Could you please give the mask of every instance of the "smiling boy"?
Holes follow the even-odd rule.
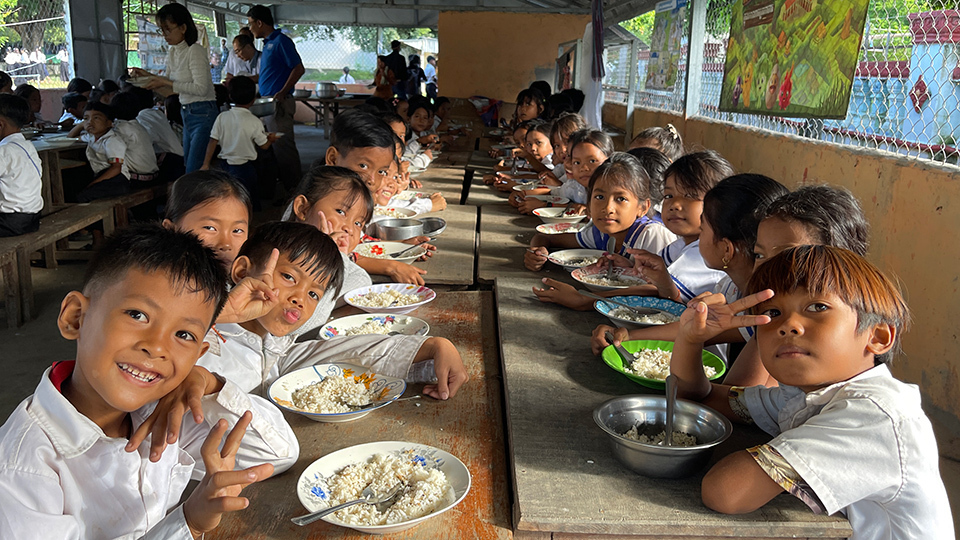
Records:
[[[151,225],[138,225],[123,230],[106,242],[89,267],[82,291],[70,291],[62,303],[57,325],[65,338],[77,341],[76,362],[59,362],[45,371],[34,395],[23,401],[0,429],[0,538],[198,538],[218,525],[221,513],[245,508],[249,501],[238,496],[242,487],[290,466],[299,454],[295,438],[274,407],[262,400],[250,398],[230,382],[193,366],[207,346],[202,339],[226,299],[224,270],[194,236]],[[179,387],[190,376],[202,382],[204,425],[184,423],[180,445],[151,462],[148,443],[127,451],[128,439],[162,399]],[[182,506],[177,505],[200,457],[206,471],[199,485]],[[217,448],[230,422],[237,424],[218,453]],[[248,469],[233,471],[235,464]]]

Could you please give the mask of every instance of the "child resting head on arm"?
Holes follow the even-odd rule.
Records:
[[[553,149],[552,170],[542,171],[538,176],[543,186],[535,189],[512,193],[509,200],[522,214],[530,214],[537,208],[551,206],[553,204],[527,196],[532,195],[545,195],[551,192],[552,187],[562,186],[565,182],[570,181],[566,167],[569,163],[568,142],[573,133],[588,127],[580,114],[572,113],[564,113],[553,122],[550,132],[550,141]]]
[[[640,132],[630,143],[628,150],[645,147],[657,149],[667,156],[673,162],[684,154],[684,148],[682,138],[676,128],[671,123],[664,127],[656,127],[648,128]]]
[[[728,305],[720,295],[707,296],[683,313],[671,364],[681,396],[699,400],[737,422],[752,423],[774,437],[770,442],[724,457],[707,473],[701,484],[704,505],[722,513],[744,513],[756,510],[784,491],[800,499],[816,513],[845,513],[856,538],[954,538],[953,519],[938,468],[938,450],[931,425],[922,409],[918,387],[895,380],[888,368],[909,322],[909,312],[895,283],[872,264],[853,252],[831,246],[801,246],[787,249],[757,268],[747,287],[747,297]],[[758,324],[756,339],[763,366],[782,384],[774,388],[709,384],[698,361],[704,341],[721,329]],[[756,315],[731,315],[748,308]]]
[[[299,454],[295,438],[273,406],[262,400],[252,400],[230,383],[194,366],[198,358],[208,347],[203,338],[226,299],[225,271],[193,235],[144,224],[125,228],[106,240],[88,268],[82,291],[71,291],[63,300],[57,322],[62,336],[77,343],[76,362],[60,362],[45,371],[34,395],[25,400],[0,429],[0,486],[0,537],[30,537],[41,531],[45,538],[139,537],[149,532],[157,537],[198,537],[216,527],[223,512],[246,508],[248,501],[238,496],[243,486],[270,477],[274,469],[288,468]],[[199,387],[206,424],[183,424],[182,445],[163,454],[149,455],[147,445],[127,443],[159,401],[192,379]],[[179,501],[195,468],[195,459],[202,459],[206,472],[196,490],[178,507]],[[261,436],[272,429],[279,437],[268,441]],[[229,423],[236,424],[219,451]],[[287,427],[283,430],[263,425],[274,421]]]

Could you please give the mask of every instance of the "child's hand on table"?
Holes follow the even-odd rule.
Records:
[[[593,330],[591,341],[591,348],[593,353],[599,356],[604,348],[610,345],[615,345],[620,343],[629,339],[629,334],[627,329],[614,327],[606,325],[599,325]],[[612,333],[614,337],[614,343],[609,343],[605,336],[606,331]]]
[[[273,274],[279,258],[279,249],[273,249],[262,273],[256,276],[248,276],[242,279],[230,292],[223,309],[217,319],[217,323],[240,323],[256,319],[270,312],[279,303],[279,289],[274,288],[273,279]]]
[[[539,199],[525,197],[519,205],[519,209],[520,213],[527,214],[532,214],[533,210],[538,208],[542,208],[547,206],[546,202]]]
[[[424,280],[422,276],[427,273],[427,271],[402,262],[394,261],[387,261],[386,275],[391,278],[394,282],[401,283],[407,283],[420,286],[425,284]]]
[[[508,202],[511,206],[518,209],[520,205],[523,200],[523,196],[521,192],[513,191],[508,197]]]
[[[484,184],[488,185],[492,185],[497,179],[497,175],[493,173],[487,173],[482,176],[482,180]]]
[[[249,500],[239,496],[241,490],[249,484],[269,478],[273,473],[273,464],[264,464],[238,471],[234,471],[236,456],[243,436],[252,419],[252,413],[247,410],[227,436],[222,449],[218,451],[218,447],[228,427],[227,422],[222,419],[215,425],[201,447],[201,454],[206,471],[205,475],[183,506],[184,518],[194,538],[200,538],[204,533],[212,530],[218,526],[224,513],[241,510],[249,506]]]
[[[623,268],[634,268],[634,262],[630,259],[618,254],[606,252],[598,259],[599,268],[606,269],[608,264],[612,264],[616,267]]]
[[[430,196],[431,204],[431,211],[441,211],[447,208],[447,203],[445,199],[442,194],[438,192],[433,194]]]
[[[566,307],[580,310],[585,306],[592,304],[593,300],[580,294],[575,287],[559,281],[548,278],[543,278],[542,283],[546,286],[542,288],[533,287],[533,292],[541,302],[546,302],[555,303]]]
[[[445,400],[456,395],[459,388],[469,379],[460,354],[452,342],[444,338],[430,338],[423,344],[429,346],[434,363],[434,369],[437,380],[436,384],[429,384],[424,387],[424,393],[436,399]]]
[[[178,440],[183,417],[188,410],[193,413],[194,420],[198,425],[204,420],[201,402],[203,396],[218,392],[222,386],[219,380],[203,367],[194,366],[181,384],[167,395],[160,399],[154,411],[138,428],[131,436],[125,448],[127,452],[135,452],[148,435],[152,433],[151,451],[149,458],[151,462],[157,462],[168,444],[173,444]]]
[[[549,252],[546,247],[540,246],[527,248],[524,254],[524,265],[528,270],[535,271],[540,271],[548,259]]]
[[[586,215],[587,208],[585,205],[571,202],[568,205],[565,211],[564,210],[564,215]]]
[[[417,179],[411,177],[409,183],[410,181],[410,186],[416,189],[419,189],[423,187],[421,182]]]

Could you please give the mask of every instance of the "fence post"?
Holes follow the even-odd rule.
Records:
[[[633,122],[635,102],[637,88],[638,66],[639,39],[632,39],[630,47],[630,68],[628,80],[628,90],[626,108],[625,137],[624,144],[628,147],[632,139],[634,126]]]
[[[702,77],[704,58],[705,32],[706,15],[708,0],[689,0],[688,7],[692,4],[692,15],[690,25],[690,33],[686,74],[686,84],[684,106],[684,115],[686,119],[699,113],[702,82]]]

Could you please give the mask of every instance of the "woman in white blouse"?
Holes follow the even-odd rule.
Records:
[[[157,23],[164,38],[170,46],[166,61],[166,77],[151,74],[139,68],[133,68],[134,75],[152,77],[143,87],[163,93],[178,93],[182,109],[184,161],[186,172],[198,171],[202,165],[211,130],[218,113],[207,50],[198,42],[198,31],[189,11],[181,4],[171,3],[160,8],[157,13]]]

